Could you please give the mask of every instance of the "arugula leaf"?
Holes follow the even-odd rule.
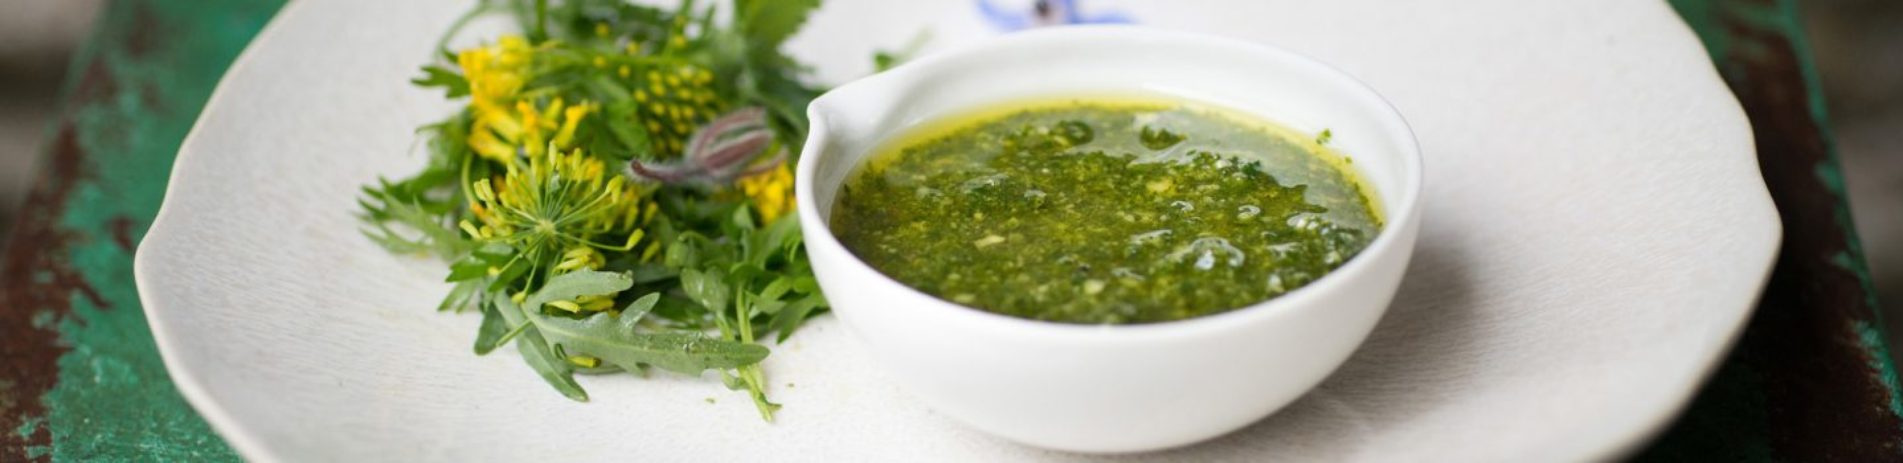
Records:
[[[437,308],[438,312],[454,310],[459,312],[468,305],[470,301],[478,291],[477,290],[480,285],[480,281],[465,281],[454,285],[451,292],[446,295],[444,299]]]
[[[828,304],[823,295],[819,293],[811,293],[801,299],[789,304],[774,314],[769,326],[769,330],[778,332],[777,342],[784,342],[807,320],[821,312]]]
[[[480,306],[482,317],[474,344],[474,350],[477,355],[486,355],[504,343],[506,334],[512,331],[508,320],[497,308],[495,304],[483,302]]]
[[[680,275],[683,291],[692,299],[708,310],[716,312],[724,310],[728,303],[730,291],[727,285],[722,282],[723,278],[708,271],[691,269],[685,269]]]
[[[462,212],[461,201],[455,196],[461,189],[456,181],[469,155],[465,142],[469,117],[466,111],[439,123],[423,127],[418,131],[432,136],[430,158],[424,170],[409,178],[394,182],[380,178],[376,184],[362,188],[362,195],[357,201],[362,211],[356,216],[367,227],[361,231],[364,235],[393,253],[402,254],[432,253],[442,257],[456,257],[471,245],[452,224]],[[473,174],[486,175],[488,168],[471,169]]]
[[[549,346],[540,334],[532,329],[522,333],[516,343],[526,363],[540,375],[547,382],[565,396],[576,401],[585,402],[589,400],[587,393],[573,378],[572,364],[557,357],[551,350]]]
[[[741,234],[740,230],[751,231],[757,228],[757,226],[753,219],[753,215],[751,211],[744,207],[735,207],[729,215],[731,224],[734,228],[729,230],[729,234],[734,235]]]
[[[588,399],[572,375],[626,371],[642,375],[648,366],[691,373],[715,369],[730,387],[747,391],[768,422],[778,406],[765,397],[766,378],[758,363],[770,353],[761,343],[776,330],[782,341],[807,318],[826,309],[823,297],[816,295],[796,220],[758,223],[744,196],[734,195],[725,184],[665,184],[641,191],[659,210],[617,226],[610,236],[628,236],[629,229],[644,231],[646,244],[632,251],[596,246],[603,263],[592,270],[555,274],[556,259],[543,253],[513,249],[505,239],[467,237],[459,224],[484,218],[469,206],[475,200],[470,181],[507,177],[507,162],[476,155],[468,141],[480,108],[473,105],[417,131],[428,143],[429,156],[422,170],[407,178],[378,181],[364,188],[358,200],[363,234],[394,253],[431,254],[446,260],[446,280],[454,284],[437,309],[459,311],[473,305],[483,317],[472,349],[482,355],[514,342],[526,363],[562,394],[575,400]],[[558,99],[595,108],[573,128],[568,148],[611,166],[660,157],[654,150],[679,144],[678,133],[700,120],[690,112],[686,122],[650,121],[656,100],[654,72],[711,73],[713,78],[694,83],[705,108],[766,107],[775,139],[769,149],[787,149],[795,159],[808,128],[802,110],[821,91],[800,81],[806,69],[779,49],[807,20],[820,0],[734,0],[728,24],[716,24],[714,7],[690,0],[668,9],[633,4],[624,0],[483,0],[449,27],[453,33],[478,16],[499,13],[512,17],[532,42],[525,68],[508,70],[523,79],[519,89],[504,98],[540,105]],[[469,97],[473,79],[456,66],[457,54],[438,43],[435,63],[421,67],[412,82],[453,99]],[[544,309],[547,303],[606,295],[627,304],[618,311],[584,314]]]
[[[573,378],[573,365],[557,355],[551,346],[538,331],[536,327],[529,327],[516,337],[515,343],[524,361],[548,383],[568,398],[582,402],[588,401],[588,395]],[[511,324],[518,325],[529,323],[527,315],[504,294],[493,298],[496,310]]]
[[[635,284],[645,284],[658,282],[678,277],[679,272],[664,265],[648,263],[634,265],[630,270],[630,275]]]
[[[620,143],[627,153],[626,159],[654,159],[651,134],[639,124],[617,123],[602,123],[601,127],[616,141]],[[639,116],[637,103],[630,99],[608,103],[604,109],[606,117],[601,120],[614,121],[636,120]]]
[[[782,296],[792,289],[791,281],[783,275],[771,281],[765,288],[760,291],[759,296],[764,299],[777,300]]]
[[[507,244],[496,242],[486,244],[451,264],[451,273],[444,280],[448,282],[452,282],[472,280],[488,276],[489,269],[494,268],[500,269],[510,265],[516,255],[514,249]]]
[[[896,52],[879,50],[874,53],[873,61],[874,63],[874,73],[880,73],[893,68],[905,61],[906,57]]]
[[[540,315],[540,307],[548,302],[590,295],[604,295],[624,290],[632,285],[632,278],[625,274],[593,271],[579,271],[554,277],[527,299],[523,306],[527,320],[535,325],[539,334],[572,355],[589,355],[625,369],[633,370],[644,364],[682,373],[695,374],[708,369],[732,368],[756,363],[767,355],[765,347],[710,338],[697,332],[638,333],[638,322],[660,299],[659,294],[649,294],[633,303],[621,317],[603,312],[580,320]],[[696,271],[693,278],[702,278]]]
[[[700,237],[696,234],[685,234],[677,239],[666,249],[663,260],[664,265],[671,268],[690,268],[699,267],[701,260],[699,243],[695,239]]]
[[[787,39],[797,32],[807,19],[811,11],[819,7],[819,0],[734,0],[735,14],[734,18],[735,26],[745,37],[749,46],[757,49],[776,50]]]
[[[875,50],[873,59],[874,63],[874,72],[878,73],[886,71],[914,58],[922,49],[931,37],[930,30],[921,30],[903,46],[897,50]]]
[[[625,307],[621,311],[620,317],[628,319],[628,323],[632,323],[638,321],[642,317],[649,313],[657,304],[661,298],[661,294],[657,292],[655,293],[650,293],[636,300]]]
[[[703,330],[706,326],[706,310],[698,303],[684,297],[668,294],[663,297],[650,313],[652,316],[667,320],[673,328],[688,330]]]
[[[405,201],[386,188],[381,190],[367,191],[367,197],[358,201],[365,211],[358,217],[370,227],[362,230],[364,235],[393,253],[406,254],[432,252],[441,255],[451,255],[468,246],[469,242],[460,236],[460,232],[447,225],[440,212],[430,211],[428,203],[413,200]]]
[[[746,251],[746,261],[755,265],[766,266],[771,258],[792,251],[796,251],[800,241],[800,227],[796,216],[789,213],[786,217],[782,217],[767,226],[764,230],[750,233],[749,247]]]
[[[444,89],[446,98],[455,98],[470,95],[470,86],[467,80],[461,75],[442,66],[436,65],[429,65],[422,68],[425,75],[411,80],[412,83],[420,87],[430,88],[435,87]]]
[[[640,316],[617,316],[606,313],[599,313],[584,319],[577,320],[531,314],[530,318],[540,333],[572,355],[587,355],[629,370],[637,369],[641,365],[649,365],[685,374],[697,374],[709,369],[728,369],[758,363],[769,354],[764,346],[716,339],[696,332],[677,331],[649,334],[636,333]],[[652,294],[643,298],[651,308],[658,296]]]
[[[471,252],[471,255],[493,265],[500,265],[511,259],[515,254],[515,249],[506,243],[494,242],[485,244]]]
[[[574,299],[578,297],[610,294],[625,290],[632,286],[633,282],[630,276],[622,273],[593,271],[577,271],[550,278],[541,288],[524,300],[523,307],[532,313],[538,313],[544,304],[552,301]]]
[[[491,264],[473,256],[468,256],[451,264],[450,268],[451,272],[445,279],[446,282],[458,282],[486,277]]]
[[[515,260],[502,267],[500,273],[493,278],[487,290],[493,292],[506,290],[514,281],[524,275],[532,268],[532,264],[525,260]]]

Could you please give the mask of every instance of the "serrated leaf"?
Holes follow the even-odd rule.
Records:
[[[372,228],[363,232],[366,236],[393,252],[406,253],[429,251],[445,257],[457,255],[471,244],[455,228],[447,225],[447,205],[421,197],[420,193],[407,192],[408,186],[401,184],[391,184],[386,180],[381,182],[381,188],[369,191],[358,201],[364,212],[359,218]],[[397,225],[418,236],[410,238],[392,228]]]
[[[742,230],[751,230],[757,228],[750,210],[745,207],[736,207],[728,218],[734,226]]]
[[[412,254],[425,253],[435,249],[426,243],[402,237],[379,225],[371,228],[359,230],[365,237],[392,254]]]
[[[422,68],[424,75],[411,80],[412,83],[420,87],[431,88],[442,88],[445,92],[445,98],[454,98],[470,95],[470,86],[467,80],[461,75],[440,66],[430,65]]]
[[[733,286],[743,286],[750,282],[753,278],[768,274],[768,271],[761,265],[749,262],[743,262],[734,264],[728,267],[728,274],[723,280]]]
[[[636,323],[656,306],[661,298],[661,293],[660,292],[650,293],[632,302],[627,306],[622,309],[620,316],[624,319],[626,323],[631,325]]]
[[[578,271],[557,276],[550,279],[538,290],[525,300],[523,306],[531,312],[538,312],[544,304],[553,301],[574,299],[578,297],[610,294],[625,290],[633,285],[632,277],[624,273],[593,271]]]
[[[724,310],[729,300],[729,291],[727,285],[721,281],[720,277],[712,275],[707,271],[688,269],[682,271],[681,278],[683,291],[692,299],[700,304],[709,311],[718,312]]]
[[[635,159],[656,159],[652,147],[651,136],[644,127],[639,124],[603,124],[610,136],[620,143],[631,153],[631,157]],[[630,101],[611,103],[605,107],[606,120],[624,121],[629,120],[638,120],[638,107],[636,103]]]
[[[790,280],[782,276],[773,280],[762,290],[756,295],[753,303],[755,312],[771,315],[778,313],[788,304],[782,299],[791,289]]]
[[[752,305],[752,313],[767,315],[773,315],[784,309],[787,304],[785,301],[775,300],[755,300]]]
[[[647,284],[674,278],[678,277],[678,272],[664,265],[648,263],[634,265],[630,270],[630,276],[636,284]]]
[[[698,303],[684,297],[673,295],[664,295],[659,302],[650,312],[648,316],[662,318],[674,323],[684,329],[699,329],[705,326],[707,310]]]
[[[664,260],[628,252],[606,252],[606,271],[583,282],[552,274],[550,256],[531,259],[500,243],[485,243],[466,237],[457,224],[470,215],[468,180],[505,176],[505,165],[477,157],[468,145],[475,112],[466,107],[441,121],[418,129],[430,154],[423,170],[413,177],[372,182],[358,200],[364,235],[393,252],[433,254],[444,259],[456,284],[438,308],[467,307],[472,301],[483,316],[474,350],[487,353],[515,341],[525,362],[556,390],[577,401],[589,398],[572,376],[577,373],[644,372],[646,363],[676,371],[716,369],[734,388],[747,389],[768,419],[776,406],[763,397],[764,376],[758,362],[769,354],[763,346],[737,342],[780,330],[782,339],[806,319],[826,309],[807,264],[796,218],[760,223],[741,198],[721,197],[696,188],[662,188],[649,196],[664,213],[639,225],[666,251]],[[819,0],[736,0],[725,26],[713,22],[714,8],[690,0],[676,10],[631,5],[621,0],[575,0],[549,3],[545,19],[533,19],[532,27],[546,25],[550,42],[537,41],[535,65],[526,70],[521,95],[538,105],[553,98],[596,104],[599,112],[582,120],[571,145],[612,166],[657,156],[642,119],[629,79],[616,77],[619,65],[647,66],[683,60],[713,71],[719,107],[765,106],[776,141],[796,159],[806,131],[804,108],[819,92],[801,82],[802,65],[778,50],[806,21]],[[456,97],[467,95],[470,83],[453,64],[456,56],[444,48],[440,64],[424,67],[413,83]],[[551,301],[618,292],[620,301],[641,294],[621,309],[582,319],[541,309]],[[479,9],[509,13],[528,24],[538,0],[480,1]],[[694,21],[684,45],[669,45],[676,14]],[[573,363],[570,353],[604,360],[586,368]],[[617,66],[589,66],[596,56],[608,56]],[[509,299],[520,289],[533,291],[524,299]],[[608,27],[607,38],[595,33],[597,27]],[[625,44],[633,44],[638,52],[623,53]]]
[[[759,235],[763,236],[762,245],[764,252],[768,254],[798,249],[801,241],[801,229],[796,215],[789,214],[768,225]]]
[[[527,261],[515,261],[503,267],[501,271],[491,282],[487,289],[489,292],[497,292],[505,289],[518,278],[525,274],[532,267]]]
[[[487,276],[492,264],[472,255],[459,260],[451,264],[449,274],[445,278],[445,282],[458,282],[477,279]]]
[[[453,309],[460,312],[462,308],[467,306],[470,299],[477,292],[480,282],[469,281],[456,284],[439,305],[437,309],[439,312],[444,311],[449,311]]]
[[[478,355],[485,355],[500,346],[504,336],[512,330],[507,318],[502,315],[493,303],[482,303],[481,308],[482,320],[474,344],[474,352]]]
[[[663,261],[666,266],[673,268],[687,268],[698,267],[701,261],[699,246],[688,236],[684,236],[672,242],[665,251]]]
[[[585,390],[575,381],[570,365],[567,361],[557,357],[551,352],[542,336],[532,327],[519,335],[516,344],[526,363],[554,388],[570,399],[581,402],[587,402],[589,398]]]
[[[814,293],[791,303],[774,315],[772,320],[769,324],[769,330],[778,332],[776,342],[784,342],[808,319],[820,312],[821,308],[828,304],[822,294]]]
[[[774,300],[778,300],[789,291],[792,289],[791,280],[785,276],[781,276],[771,281],[760,293],[761,299]]]
[[[495,265],[501,265],[514,257],[515,249],[508,244],[499,242],[487,242],[472,252],[471,255],[485,262]]]
[[[529,314],[539,333],[571,355],[587,355],[626,369],[634,369],[644,364],[685,374],[696,374],[709,369],[727,369],[757,363],[769,354],[763,346],[716,339],[697,332],[672,332],[645,334],[637,333],[636,318],[625,318],[605,313],[600,313],[580,320]]]
[[[587,394],[573,378],[572,364],[555,354],[553,349],[544,337],[538,331],[539,326],[529,326],[514,340],[524,361],[549,384],[565,396],[573,400],[586,402],[588,398]],[[491,300],[495,302],[495,310],[511,325],[530,323],[527,315],[504,294],[492,294]]]
[[[745,37],[749,46],[775,50],[788,38],[798,31],[805,21],[811,11],[819,6],[819,0],[736,0],[734,4],[735,12],[735,26]]]

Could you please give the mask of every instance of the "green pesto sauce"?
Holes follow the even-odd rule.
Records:
[[[842,243],[870,266],[922,292],[982,310],[1025,318],[1071,323],[1116,324],[1171,321],[1226,311],[1263,301],[1308,284],[1358,254],[1377,233],[1382,223],[1341,158],[1309,137],[1267,123],[1181,102],[1132,102],[1095,100],[1030,103],[949,120],[904,136],[873,155],[849,177],[840,193],[830,221]]]

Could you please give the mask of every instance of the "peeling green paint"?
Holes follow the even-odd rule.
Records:
[[[1845,184],[1828,125],[1824,98],[1795,0],[1667,0],[1704,43],[1717,68],[1751,119],[1767,184],[1785,222],[1784,247],[1757,312],[1735,350],[1672,429],[1634,459],[1650,461],[1893,461],[1903,447],[1903,430],[1897,429],[1903,408],[1897,371],[1888,351],[1862,250],[1844,199]]]
[[[1846,193],[1846,183],[1837,157],[1835,141],[1829,126],[1827,107],[1806,34],[1802,33],[1801,16],[1795,0],[1778,0],[1755,4],[1747,2],[1721,2],[1706,0],[1670,0],[1671,4],[1705,44],[1708,52],[1715,62],[1722,63],[1750,58],[1763,50],[1736,48],[1739,42],[1732,37],[1739,25],[1756,30],[1770,31],[1789,41],[1807,98],[1804,99],[1810,120],[1818,132],[1826,160],[1813,166],[1813,174],[1832,195],[1842,199]],[[1862,258],[1863,248],[1846,201],[1838,201],[1831,211],[1836,223],[1846,235],[1847,250],[1833,257],[1833,263],[1856,276],[1863,289],[1865,302],[1873,320],[1881,322],[1882,316],[1868,268]],[[1895,368],[1887,354],[1880,356],[1880,370],[1894,373]],[[1895,384],[1891,384],[1892,396],[1897,396]],[[1732,56],[1734,50],[1745,53]],[[1878,347],[1888,348],[1879,342]],[[1895,410],[1902,416],[1903,410]]]
[[[40,417],[25,417],[14,431],[16,435],[23,437],[31,436],[43,424],[44,418]],[[37,458],[51,454],[51,446],[30,446],[26,449],[26,454],[28,458]]]
[[[1860,267],[1860,263],[1847,252],[1840,252],[1832,256],[1830,260],[1833,265],[1848,271],[1857,271]]]
[[[1861,243],[1853,239],[1849,244],[1850,248],[1833,256],[1831,260],[1832,264],[1854,275],[1864,289],[1864,303],[1870,308],[1874,320],[1881,321],[1882,312],[1879,308],[1879,301],[1874,290],[1874,282],[1871,278],[1866,261],[1862,259]]]
[[[1729,63],[1740,59],[1755,60],[1773,52],[1754,40],[1735,40],[1733,26],[1742,25],[1751,29],[1776,31],[1783,36],[1791,36],[1793,31],[1798,31],[1794,6],[1790,0],[1752,4],[1706,0],[1669,0],[1670,4],[1704,44],[1711,59],[1716,63]],[[1726,77],[1734,77],[1733,72]]]
[[[45,329],[52,328],[57,320],[57,315],[50,311],[43,310],[34,314],[30,322],[31,326],[37,329]]]
[[[38,417],[29,417],[20,421],[22,423],[14,430],[15,434],[22,437],[30,436],[34,432],[35,432],[43,419]]]
[[[1822,87],[1822,81],[1815,63],[1812,48],[1807,34],[1802,33],[1801,16],[1796,0],[1777,0],[1770,15],[1779,19],[1774,23],[1790,39],[1798,64],[1798,70],[1803,77],[1806,94],[1811,95],[1807,100],[1811,119],[1816,123],[1825,144],[1825,152],[1832,165],[1836,165],[1839,161],[1827,109],[1827,104]]]
[[[97,297],[75,293],[64,317],[48,311],[34,315],[33,326],[57,328],[61,343],[71,348],[57,360],[58,382],[39,399],[48,412],[45,417],[30,417],[18,432],[32,433],[42,426],[51,432],[51,446],[26,450],[29,458],[49,457],[56,461],[237,461],[236,455],[183,400],[166,373],[141,310],[131,270],[132,251],[111,239],[114,223],[131,223],[135,242],[158,209],[175,152],[228,64],[280,6],[280,1],[217,0],[189,2],[136,0],[114,3],[101,18],[94,35],[73,62],[74,83],[90,78],[103,80],[111,89],[88,98],[68,93],[74,104],[64,116],[65,124],[78,135],[79,151],[84,154],[82,177],[70,192],[57,225],[77,237],[64,248],[64,260],[80,273]]]
[[[1839,166],[1834,163],[1821,163],[1815,166],[1813,173],[1826,188],[1830,190],[1833,194],[1842,195],[1845,190],[1844,178]]]
[[[1873,355],[1869,362],[1871,368],[1880,372],[1879,379],[1889,391],[1896,391],[1903,382],[1900,382],[1898,372],[1890,361],[1887,343],[1884,338],[1881,330],[1874,324],[1867,321],[1858,321],[1855,325],[1858,340],[1863,347]],[[1892,414],[1903,416],[1903,396],[1892,393],[1889,397],[1888,407]]]
[[[1880,322],[1883,318],[1874,284],[1865,260],[1861,239],[1857,234],[1852,215],[1846,202],[1840,202],[1831,210],[1834,219],[1847,236],[1845,250],[1833,256],[1832,263],[1852,274],[1858,279],[1863,291],[1865,305],[1870,309],[1872,319]],[[1814,172],[1821,182],[1836,196],[1845,197],[1845,181],[1838,163],[1834,159],[1828,162],[1818,163]]]
[[[1740,59],[1754,59],[1771,52],[1750,41],[1734,41],[1732,25],[1745,25],[1752,29],[1774,31],[1792,43],[1808,95],[1822,96],[1821,84],[1806,35],[1802,33],[1801,18],[1796,0],[1778,0],[1753,4],[1749,2],[1723,2],[1708,0],[1669,0],[1670,4],[1704,44],[1710,57],[1718,64]],[[1810,116],[1823,131],[1827,145],[1831,143],[1825,100],[1820,97],[1808,98]],[[1834,146],[1829,150],[1834,160]]]

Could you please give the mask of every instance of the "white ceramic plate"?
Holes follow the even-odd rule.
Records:
[[[1115,10],[1142,23],[1262,40],[1314,56],[1365,79],[1394,103],[1418,133],[1427,164],[1421,241],[1395,306],[1363,348],[1333,378],[1289,408],[1235,435],[1148,457],[1181,460],[1503,461],[1598,459],[1631,449],[1670,420],[1720,358],[1749,313],[1772,259],[1779,233],[1774,209],[1759,178],[1748,123],[1689,31],[1662,1],[1612,0],[1568,4],[1511,0],[1091,2],[1085,15]],[[339,0],[289,4],[230,70],[180,152],[163,210],[139,250],[136,277],[166,365],[186,396],[243,455],[260,460],[695,460],[788,459],[977,461],[1081,458],[1023,447],[961,428],[898,391],[832,318],[818,319],[767,360],[773,397],[786,405],[777,424],[762,423],[746,400],[706,377],[582,377],[595,402],[576,404],[554,393],[509,350],[481,358],[468,353],[477,318],[432,312],[444,289],[441,264],[389,255],[359,235],[351,214],[356,187],[381,175],[406,175],[423,161],[412,128],[454,109],[438,95],[406,84],[463,4]],[[993,34],[973,1],[834,0],[790,46],[833,82],[865,72],[873,48],[896,48],[927,27],[935,49]],[[1022,10],[1027,1],[993,0],[1003,8]]]

